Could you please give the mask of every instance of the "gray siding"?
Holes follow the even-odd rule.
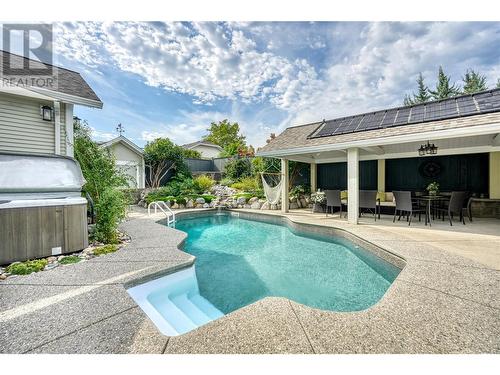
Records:
[[[53,102],[38,99],[26,98],[21,96],[6,94],[0,94],[0,151],[13,152],[40,153],[55,154],[55,128],[54,121],[49,122],[41,120],[40,111],[40,105],[49,105],[53,107]],[[61,103],[60,119],[61,117],[61,155],[66,153],[65,107]]]

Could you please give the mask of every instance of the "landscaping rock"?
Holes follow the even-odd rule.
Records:
[[[246,198],[244,197],[239,197],[237,200],[237,204],[240,205],[244,205],[246,202]]]
[[[202,204],[202,206],[205,202],[205,199],[201,197],[197,197],[199,198],[196,198],[195,203],[198,204]]]
[[[249,199],[248,202],[249,204],[253,204],[255,202],[259,200],[259,198],[257,197],[253,197]]]
[[[302,208],[306,208],[308,205],[308,203],[305,198],[300,198],[300,205]]]
[[[53,256],[47,258],[48,263],[52,263],[57,262],[57,257]]]
[[[174,203],[171,208],[174,209],[179,209],[179,204],[175,203]]]
[[[208,203],[204,203],[203,206],[203,208],[210,208],[210,205]]]
[[[291,204],[290,202],[289,209],[298,209],[299,207],[297,203],[298,202],[292,202]]]
[[[195,208],[203,208],[204,206],[204,204],[199,203],[197,204],[196,204]]]
[[[278,205],[276,204],[271,204],[270,207],[271,210],[277,210],[278,209]]]
[[[3,274],[0,274],[0,280],[4,280],[9,276],[5,273],[1,273]]]
[[[251,205],[247,204],[243,205],[243,208],[248,209],[252,208],[251,207]]]
[[[186,208],[192,208],[194,207],[194,203],[193,200],[188,200],[186,204]]]
[[[263,210],[269,210],[270,208],[270,206],[269,201],[268,203],[267,201],[263,203],[260,209]]]
[[[260,203],[257,199],[257,201],[255,201],[252,203],[250,208],[253,209],[260,209],[261,207],[261,201]]]
[[[48,271],[55,268],[59,266],[59,263],[55,262],[56,263],[51,263],[46,265],[43,270],[44,271]]]

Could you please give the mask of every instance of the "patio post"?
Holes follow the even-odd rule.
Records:
[[[310,163],[310,186],[311,192],[315,192],[317,189],[317,172],[316,163]]]
[[[354,224],[358,224],[359,202],[359,148],[349,148],[347,151],[347,162],[348,196],[348,222]]]
[[[289,167],[288,169],[289,164],[287,159],[282,158],[281,161],[281,172],[283,181],[282,185],[281,204],[281,211],[282,213],[286,213],[288,212],[289,204]]]

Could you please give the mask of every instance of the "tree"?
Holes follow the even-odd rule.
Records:
[[[497,81],[496,88],[500,88],[500,77]]]
[[[91,197],[94,201],[98,201],[103,191],[109,188],[115,188],[122,187],[127,185],[127,179],[124,173],[120,172],[116,167],[115,160],[108,149],[100,148],[98,144],[91,139],[91,130],[86,120],[82,121],[74,118],[74,152],[75,158],[79,163],[86,182],[83,188]]]
[[[404,100],[404,105],[409,106],[407,105],[411,105],[428,102],[431,98],[428,87],[425,84],[423,75],[420,72],[416,81],[417,83],[417,94],[413,93],[412,96],[406,94]]]
[[[98,144],[91,139],[91,130],[86,121],[81,122],[78,118],[74,118],[74,152],[75,158],[79,163],[86,182],[82,189],[88,194],[94,203],[96,220],[93,238],[98,241],[106,243],[116,243],[118,239],[117,227],[120,220],[124,217],[125,213],[126,201],[123,192],[118,188],[126,186],[127,180],[125,174],[116,168],[115,160],[108,149],[101,148]]]
[[[222,121],[217,122],[219,123],[212,122],[209,128],[207,129],[208,133],[203,139],[203,140],[211,142],[218,145],[224,149],[230,145],[236,143],[241,147],[246,145],[245,140],[245,136],[241,135],[239,125],[237,122],[231,124],[226,118]]]
[[[170,171],[174,170],[177,172],[187,172],[187,167],[184,161],[184,149],[181,147],[175,144],[167,138],[158,138],[153,141],[147,143],[144,149],[144,155],[145,163],[149,170],[148,185],[153,188],[158,188],[162,180]]]
[[[185,158],[200,159],[201,157],[201,153],[198,151],[191,149],[183,149],[183,153]]]
[[[450,77],[445,74],[442,67],[440,65],[438,73],[438,80],[436,86],[436,90],[434,91],[430,90],[431,95],[434,100],[438,100],[452,97],[458,95],[460,92],[459,88],[454,85],[456,84],[450,84]]]
[[[480,74],[472,69],[468,69],[462,79],[464,83],[463,90],[463,94],[472,94],[478,92],[487,90],[488,88],[486,84],[486,76]]]

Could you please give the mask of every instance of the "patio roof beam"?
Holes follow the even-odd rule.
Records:
[[[494,135],[492,139],[492,146],[500,146],[500,133],[498,133]]]
[[[369,147],[362,147],[362,149],[370,153],[377,155],[383,155],[385,152],[383,148],[384,147],[378,146],[373,146]]]

